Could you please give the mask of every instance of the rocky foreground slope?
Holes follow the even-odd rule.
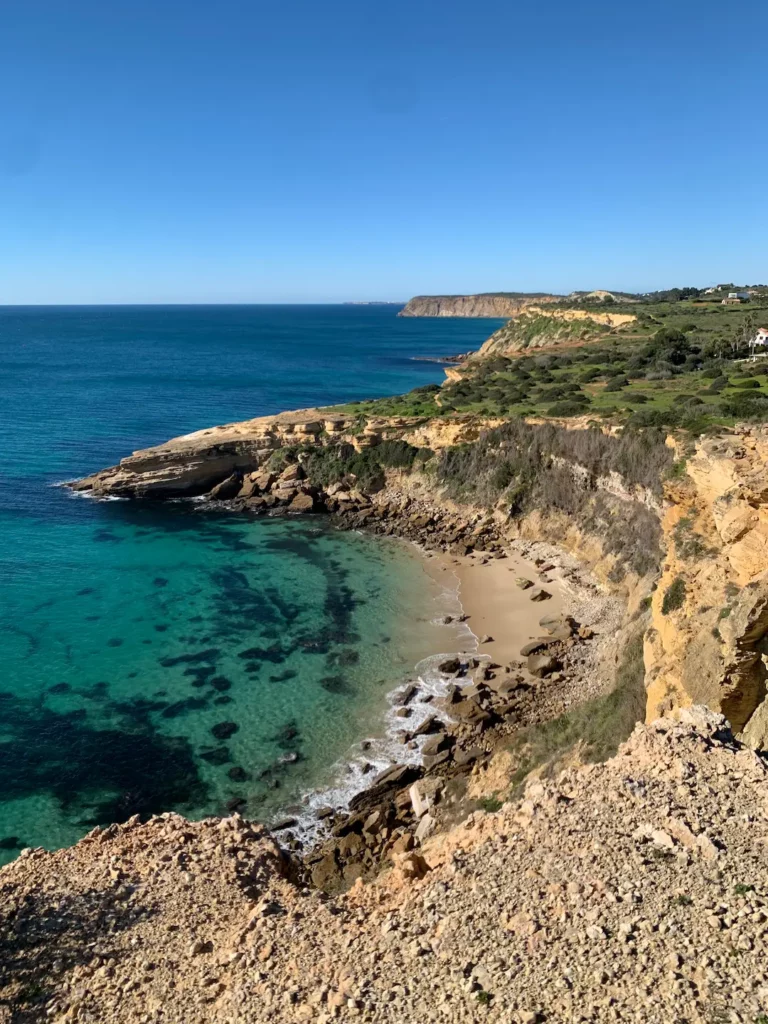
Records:
[[[191,823],[174,814],[95,831],[70,850],[31,851],[0,872],[0,1021],[273,1022],[353,1020],[376,1022],[609,1022],[764,1022],[768,1013],[768,777],[761,757],[734,741],[723,718],[697,707],[637,728],[615,757],[605,764],[569,769],[551,781],[530,781],[522,799],[493,813],[476,812],[455,829],[401,855],[393,869],[368,886],[359,883],[343,896],[329,897],[292,880],[292,864],[261,828],[236,817]]]

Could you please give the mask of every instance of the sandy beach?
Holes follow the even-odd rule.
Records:
[[[488,655],[501,665],[519,659],[520,648],[531,639],[542,635],[539,619],[544,616],[559,615],[563,610],[563,588],[556,569],[552,572],[543,572],[541,567],[513,552],[509,552],[501,559],[478,553],[465,556],[437,555],[427,559],[427,572],[444,584],[448,575],[453,575],[457,583],[458,595],[472,631],[479,640],[487,635],[493,639],[478,645],[478,653]],[[547,600],[533,601],[530,596],[539,587],[551,595]],[[524,590],[516,582],[522,578],[530,580],[534,585]]]

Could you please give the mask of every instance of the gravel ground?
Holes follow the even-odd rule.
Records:
[[[764,1024],[768,1010],[768,791],[765,762],[733,741],[722,718],[698,707],[638,729],[607,764],[569,769],[551,782],[530,782],[522,800],[491,814],[477,812],[461,826],[403,854],[393,870],[334,899],[291,882],[290,864],[267,834],[237,817],[190,824],[175,814],[95,832],[68,851],[32,851],[0,871],[0,1019],[5,1021],[270,1022],[357,1020],[376,1022],[455,1022],[618,1021]]]

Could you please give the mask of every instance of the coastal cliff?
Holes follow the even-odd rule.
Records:
[[[698,436],[596,421],[592,399],[600,394],[582,352],[546,353],[619,332],[635,315],[536,308],[514,320],[445,387],[427,386],[400,398],[286,413],[201,430],[145,450],[69,486],[94,496],[145,499],[204,497],[220,508],[257,515],[329,513],[338,527],[414,541],[446,571],[477,572],[486,590],[501,576],[532,619],[511,655],[489,635],[478,636],[478,652],[447,657],[437,666],[445,687],[435,694],[410,681],[393,698],[403,746],[418,756],[383,770],[343,808],[319,808],[319,837],[304,849],[292,833],[296,818],[273,821],[271,830],[235,816],[192,824],[173,814],[96,830],[69,851],[28,851],[5,870],[0,1000],[57,1019],[176,1020],[331,1021],[353,1015],[375,1022],[435,1019],[523,1024],[549,1020],[709,1021],[736,1002],[741,1021],[760,1020],[768,992],[765,968],[768,875],[758,866],[768,820],[764,796],[768,739],[768,430],[753,423]],[[504,415],[501,410],[535,393],[531,370],[547,391],[545,414]],[[575,360],[591,397],[568,405],[562,398],[586,393],[574,379],[553,377],[558,360]],[[552,958],[564,965],[564,984],[552,984]],[[537,355],[505,359],[527,340]],[[596,365],[612,350],[600,345]]]
[[[402,534],[434,548],[480,547],[477,525],[484,522],[482,481],[499,472],[499,451],[524,453],[533,443],[544,460],[526,470],[540,483],[519,512],[511,515],[508,504],[494,508],[492,536],[544,540],[577,553],[612,588],[637,605],[648,594],[653,618],[645,639],[647,714],[649,720],[676,707],[701,702],[725,714],[755,747],[768,745],[765,646],[768,641],[768,564],[766,480],[768,434],[760,428],[746,428],[732,438],[702,439],[678,463],[683,472],[664,481],[675,456],[674,442],[655,450],[605,435],[597,448],[595,431],[579,422],[556,428],[545,423],[513,428],[487,418],[467,415],[446,420],[417,417],[373,417],[363,424],[352,416],[317,410],[306,410],[203,430],[129,456],[117,465],[71,485],[99,496],[164,498],[207,494],[259,513],[324,511],[351,518],[352,525]],[[456,485],[455,451],[469,452],[473,461],[467,484]],[[640,459],[639,468],[628,475],[611,468]]]
[[[417,296],[410,299],[398,315],[405,317],[460,317],[509,318],[515,316],[532,303],[543,304],[560,301],[561,296],[536,293],[529,294],[517,293],[481,293],[473,295]]]

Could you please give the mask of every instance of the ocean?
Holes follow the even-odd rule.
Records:
[[[0,484],[0,862],[27,846],[56,847],[74,842],[94,825],[172,809],[195,818],[237,810],[264,821],[278,814],[308,815],[319,802],[340,801],[391,755],[389,693],[417,671],[427,680],[430,657],[467,639],[439,619],[455,607],[455,594],[431,580],[418,553],[401,542],[335,531],[323,517],[254,519],[192,502],[148,504],[77,497],[56,484],[114,463],[130,452],[206,426],[297,408],[393,394],[443,378],[439,364],[417,360],[476,348],[497,326],[498,321],[397,318],[393,306],[115,306],[111,307],[0,307],[0,367],[3,450]]]

